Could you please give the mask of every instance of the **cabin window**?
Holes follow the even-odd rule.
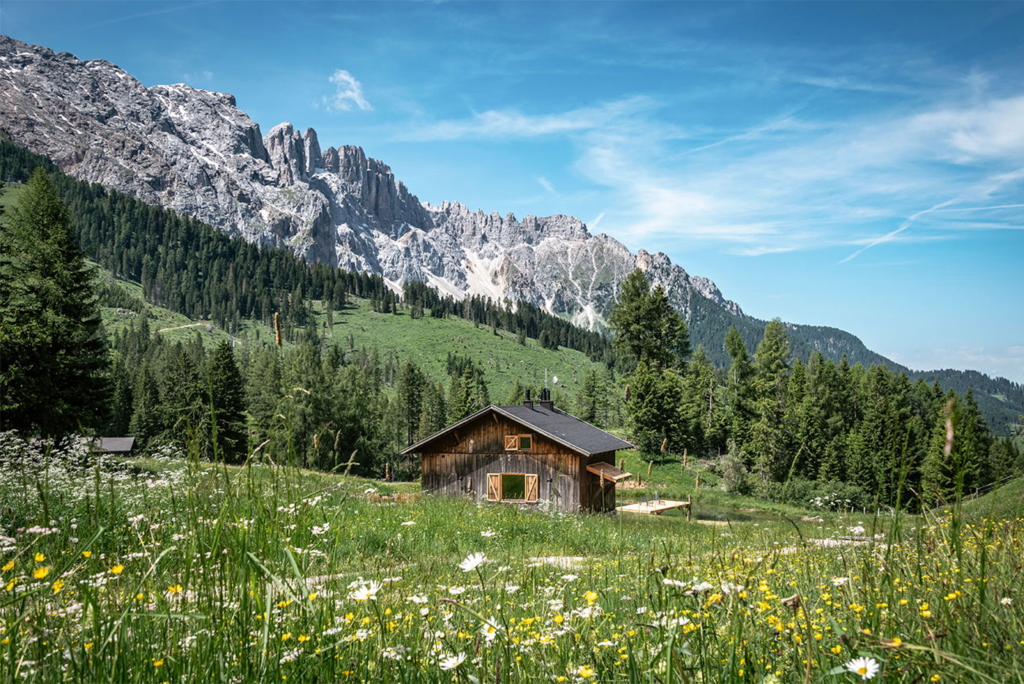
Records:
[[[505,451],[523,451],[532,449],[532,435],[527,434],[525,435],[505,435]]]
[[[515,473],[490,473],[488,477],[488,500],[493,501],[522,502],[536,502],[538,498],[538,476],[533,474]]]

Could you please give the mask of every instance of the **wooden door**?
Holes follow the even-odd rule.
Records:
[[[538,499],[539,486],[538,485],[538,476],[536,475],[526,474],[526,487],[525,500],[528,502],[536,502]]]
[[[500,474],[487,474],[487,499],[490,501],[501,501],[501,478]]]

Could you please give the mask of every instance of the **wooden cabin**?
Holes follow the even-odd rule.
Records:
[[[427,492],[472,496],[479,500],[525,504],[549,502],[553,508],[566,511],[615,511],[615,483],[631,476],[615,466],[616,450],[633,448],[631,444],[554,407],[545,389],[539,402],[532,402],[528,391],[523,405],[487,407],[405,449],[402,454],[422,454],[422,489]]]

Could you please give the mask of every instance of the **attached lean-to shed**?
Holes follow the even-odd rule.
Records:
[[[545,389],[539,402],[530,401],[529,392],[523,405],[487,407],[405,449],[402,454],[422,454],[422,487],[427,492],[470,495],[478,499],[497,502],[530,503],[549,502],[554,508],[567,511],[615,511],[615,483],[631,476],[615,466],[616,450],[633,448],[631,444],[554,407]]]

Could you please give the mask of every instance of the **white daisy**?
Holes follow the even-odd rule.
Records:
[[[475,553],[471,554],[459,564],[459,568],[464,572],[470,572],[477,569],[479,567],[488,562],[488,560],[484,553]]]
[[[872,658],[862,657],[845,664],[845,668],[850,672],[859,675],[864,680],[873,679],[879,670],[879,664]]]
[[[383,586],[380,582],[372,581],[368,583],[364,583],[350,591],[348,598],[354,600],[362,602],[369,600],[376,600],[377,594]]]
[[[459,667],[466,658],[466,654],[460,652],[459,654],[447,657],[443,659],[439,662],[439,667],[445,671],[449,671]]]

